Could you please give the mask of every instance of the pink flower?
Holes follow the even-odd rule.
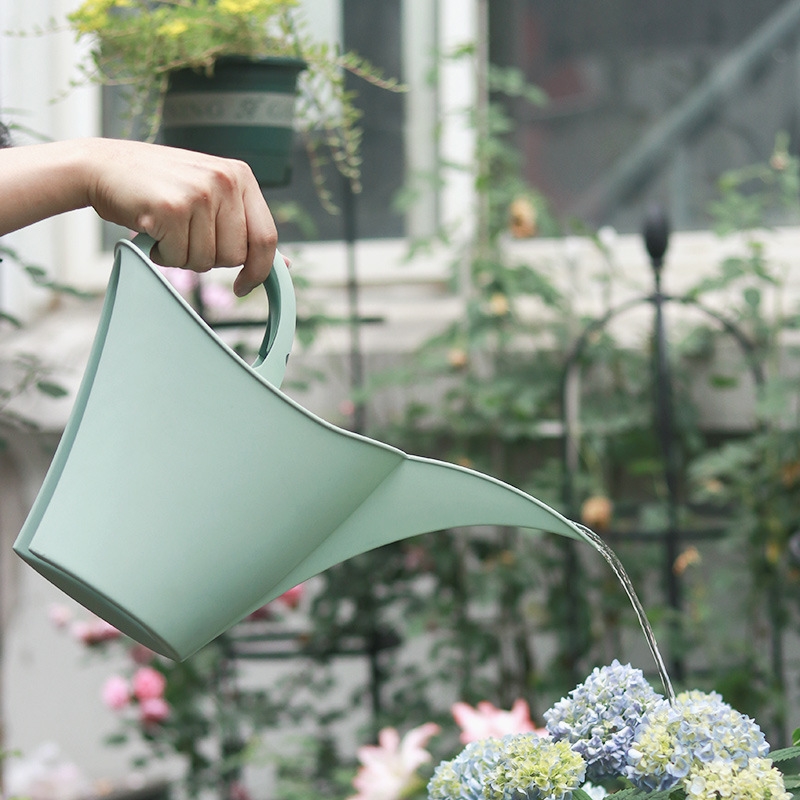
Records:
[[[499,738],[508,734],[531,732],[543,733],[536,729],[530,717],[529,707],[526,701],[520,698],[515,701],[510,711],[502,711],[487,701],[479,702],[475,708],[463,702],[455,702],[451,709],[454,719],[462,731],[460,738],[461,742],[465,744],[487,738]]]
[[[166,685],[166,678],[162,673],[151,667],[145,666],[138,669],[134,675],[132,681],[133,692],[137,699],[142,703],[148,700],[161,698],[164,692]]]
[[[252,800],[252,796],[245,785],[240,781],[236,781],[229,787],[228,791],[227,800]]]
[[[170,708],[168,703],[161,697],[150,697],[141,701],[139,705],[139,718],[141,723],[145,725],[157,724],[168,718],[170,714]]]
[[[66,628],[72,620],[72,611],[66,606],[60,604],[52,603],[48,610],[48,616],[51,622],[56,628],[61,629]]]
[[[304,584],[300,584],[283,593],[278,599],[286,606],[291,609],[296,609],[298,606],[305,592],[305,588]]]
[[[426,723],[408,732],[401,740],[395,728],[383,728],[379,734],[379,744],[362,746],[358,751],[358,758],[362,765],[352,784],[358,793],[348,800],[398,800],[407,795],[420,781],[417,771],[421,765],[431,760],[431,754],[424,748],[430,738],[441,731],[436,723]]]
[[[208,282],[203,284],[201,292],[204,305],[209,308],[216,310],[228,310],[234,306],[235,296],[229,288],[216,283]]]
[[[103,701],[107,707],[118,712],[125,707],[129,702],[131,698],[131,690],[128,682],[124,677],[117,675],[112,675],[107,679],[103,685],[101,694]]]
[[[256,621],[269,620],[273,618],[273,613],[269,603],[260,607],[250,614],[246,619],[250,621]]]
[[[198,277],[196,273],[190,270],[176,267],[160,267],[162,273],[173,287],[182,295],[189,294],[196,286],[198,282]]]
[[[106,621],[98,618],[87,621],[76,621],[72,627],[72,635],[84,644],[88,646],[93,646],[101,643],[119,638],[121,635],[120,631]]]
[[[130,649],[129,654],[134,663],[141,665],[149,664],[155,658],[155,652],[146,646],[136,642]]]

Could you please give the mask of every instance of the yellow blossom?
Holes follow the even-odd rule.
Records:
[[[174,19],[162,24],[157,30],[157,35],[169,38],[177,38],[189,29],[189,25],[185,20],[179,19]]]
[[[489,309],[492,315],[497,316],[504,316],[510,311],[510,305],[507,297],[503,294],[498,292],[492,295],[489,301]]]
[[[218,0],[217,8],[222,14],[239,15],[246,15],[259,11],[264,4],[262,0]]]
[[[462,348],[453,348],[448,352],[447,359],[449,363],[452,367],[457,369],[465,367],[468,362],[468,356],[466,351]]]

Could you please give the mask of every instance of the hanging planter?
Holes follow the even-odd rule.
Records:
[[[167,144],[246,160],[264,187],[284,185],[290,181],[291,167],[280,153],[290,150],[294,128],[305,136],[320,199],[327,208],[334,208],[318,167],[326,162],[333,164],[358,192],[360,173],[360,113],[345,77],[353,74],[376,86],[393,91],[403,90],[394,79],[386,79],[361,57],[310,35],[296,0],[84,0],[68,17],[69,24],[79,37],[93,40],[82,68],[87,78],[105,85],[122,86],[126,91],[130,120],[140,120],[150,142],[160,130]],[[296,80],[304,69],[303,81]]]
[[[216,62],[212,73],[186,68],[170,73],[163,106],[162,135],[164,144],[244,161],[250,165],[260,185],[264,187],[286,186],[291,181],[294,110],[298,75],[307,65],[301,58],[275,57],[257,59],[225,57]]]

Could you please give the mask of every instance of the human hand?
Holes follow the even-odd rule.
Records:
[[[179,149],[122,140],[94,139],[85,141],[91,152],[87,185],[88,203],[105,219],[149,235],[158,242],[150,257],[163,266],[188,268],[201,273],[215,267],[243,266],[234,283],[234,292],[241,297],[264,281],[271,268],[277,245],[277,231],[267,204],[249,167],[245,163]]]

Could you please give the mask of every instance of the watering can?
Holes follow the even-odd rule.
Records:
[[[398,449],[339,428],[310,413],[279,390],[295,329],[295,298],[289,272],[279,254],[265,284],[269,306],[267,329],[257,360],[250,366],[226,345],[169,284],[148,257],[153,240],[119,241],[93,348],[71,414],[45,480],[13,548],[24,560],[67,594],[135,640],[172,659],[183,660],[255,610],[297,584],[357,554],[422,533],[463,526],[504,525],[538,529],[578,539],[585,538],[582,528],[526,493],[474,470],[407,454]]]

